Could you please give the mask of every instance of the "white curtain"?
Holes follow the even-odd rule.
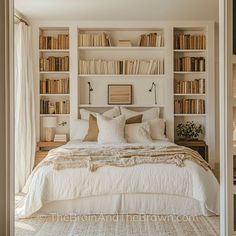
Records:
[[[27,179],[33,168],[35,155],[36,141],[36,133],[35,110],[34,85],[33,68],[32,56],[31,33],[30,27],[23,23],[15,24],[15,65],[14,63],[15,71],[15,139],[15,189],[16,193],[21,191]]]

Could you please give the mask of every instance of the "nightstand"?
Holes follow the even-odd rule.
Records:
[[[59,147],[67,143],[68,142],[39,142],[37,143],[38,151],[36,151],[35,161],[35,165],[33,166],[37,166],[47,155],[49,150]]]
[[[205,160],[208,162],[208,145],[204,142],[206,141],[200,140],[195,140],[191,141],[185,140],[175,140],[175,143],[178,145],[187,147],[192,149],[198,152],[203,158]]]

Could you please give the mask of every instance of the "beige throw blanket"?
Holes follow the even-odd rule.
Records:
[[[38,166],[38,168],[42,166],[49,165],[53,165],[54,170],[61,170],[69,168],[88,168],[88,170],[92,172],[103,166],[128,167],[142,164],[156,164],[160,163],[167,164],[174,164],[179,167],[184,167],[184,160],[190,160],[196,163],[202,167],[206,170],[210,167],[208,163],[195,151],[191,149],[185,147],[179,146],[174,146],[159,148],[143,146],[126,146],[122,147],[90,148],[66,149],[62,148],[55,149],[49,152],[48,157],[42,162]]]

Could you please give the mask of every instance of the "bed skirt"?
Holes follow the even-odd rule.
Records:
[[[196,200],[191,198],[174,195],[156,194],[114,194],[110,195],[87,197],[79,198],[71,200],[64,200],[51,202],[44,205],[40,210],[36,212],[33,216],[48,215],[82,215],[105,214],[147,214],[166,215],[197,216],[201,215],[208,216],[215,215],[206,208],[204,204]]]

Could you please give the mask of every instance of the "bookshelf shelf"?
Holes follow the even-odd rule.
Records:
[[[174,74],[204,74],[207,72],[194,72],[188,71],[190,72],[182,71],[174,71]]]
[[[71,115],[69,114],[40,114],[40,117],[46,117],[44,116],[48,117],[46,116],[53,117],[68,117]]]
[[[177,53],[179,52],[180,53],[206,53],[206,50],[200,49],[174,49],[174,52],[178,52]]]
[[[187,93],[189,94],[185,93],[187,94],[183,93],[175,93],[174,96],[205,96],[205,94],[195,93]]]
[[[70,96],[70,94],[40,94],[40,96],[54,97],[65,96]]]
[[[188,117],[186,116],[193,117],[203,117],[207,115],[205,114],[174,114],[174,116],[179,117]]]
[[[69,49],[39,49],[39,52],[46,53],[69,53]]]
[[[125,107],[144,108],[149,107],[147,108],[156,107],[164,107],[164,105],[155,105],[157,104],[152,105],[148,104],[148,105],[143,104],[145,105],[137,104],[134,104],[130,105],[120,105],[118,106]],[[90,108],[88,107],[93,108],[97,108],[95,107],[99,108],[112,107],[114,107],[114,105],[104,105],[100,104],[102,105],[96,104],[80,104],[79,107],[82,108],[84,107],[87,108],[85,107]]]
[[[112,75],[106,74],[79,74],[78,77],[114,77],[121,78],[130,77],[130,78],[134,77],[143,78],[141,77],[145,78],[149,78],[147,77],[154,78],[163,78],[166,76],[164,75],[145,75],[137,74],[133,75],[127,74],[128,75],[118,74],[117,75],[111,74]]]
[[[71,72],[67,71],[41,71],[38,73],[43,74],[68,74]]]
[[[80,46],[82,47],[78,47],[78,50],[92,50],[90,51],[94,50],[109,51],[125,51],[123,50],[128,51],[130,50],[131,52],[132,50],[136,51],[141,50],[139,51],[148,50],[152,50],[150,51],[157,50],[164,50],[167,48],[163,47],[140,47],[136,46],[130,47],[120,47],[116,46],[106,47],[88,47],[82,46],[84,47]]]

